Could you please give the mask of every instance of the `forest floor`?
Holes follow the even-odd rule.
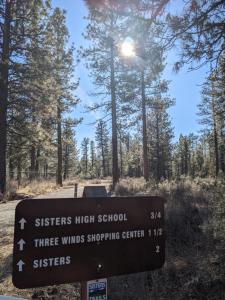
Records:
[[[27,299],[79,299],[79,284],[69,285],[62,285],[55,287],[50,287],[38,289],[34,289],[20,290],[14,287],[12,283],[12,279],[11,275],[12,271],[12,261],[13,243],[14,225],[14,221],[15,209],[17,205],[21,200],[7,201],[9,202],[0,203],[0,295],[23,297]],[[65,198],[74,198],[74,184],[71,180],[71,182],[67,182],[66,186],[57,189],[48,193],[38,195],[33,197],[33,199]],[[89,185],[104,185],[109,188],[110,180],[91,180],[87,181],[83,180],[78,183],[78,192],[77,196],[82,197],[83,190],[84,186]],[[29,197],[30,193],[26,195],[25,198]],[[33,201],[28,199],[24,201]],[[24,190],[23,192],[23,197],[24,199]]]

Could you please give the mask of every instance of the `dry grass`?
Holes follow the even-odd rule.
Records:
[[[112,178],[110,177],[109,177],[102,179],[98,178],[92,179],[85,179],[77,177],[72,178],[68,179],[63,182],[63,186],[74,186],[75,183],[77,183],[80,185],[78,186],[93,185],[97,185],[99,184],[104,185],[109,185],[111,182]]]
[[[188,178],[177,182],[173,181],[169,182],[165,181],[160,183],[158,189],[158,194],[163,196],[167,199],[166,212],[167,244],[167,263],[163,269],[149,274],[149,279],[150,299],[174,299],[178,300],[195,299],[209,300],[214,299],[223,300],[225,295],[225,274],[224,270],[225,264],[225,227],[222,227],[222,222],[224,215],[218,213],[218,202],[222,205],[221,211],[225,212],[225,204],[221,200],[224,196],[225,187],[223,183],[212,178],[203,179],[197,177],[194,181]],[[215,233],[221,238],[215,239]]]
[[[102,180],[100,179],[94,179],[90,181],[92,182],[90,183],[95,184],[101,184]]]
[[[33,196],[41,194],[48,193],[54,191],[58,188],[55,182],[56,181],[51,181],[47,180],[39,181],[35,180],[23,186],[21,186],[17,189],[17,193],[26,195]]]
[[[225,205],[224,200],[225,187],[222,181],[211,178],[183,178],[178,181],[163,181],[158,183],[150,182],[146,184],[142,178],[135,179],[129,178],[120,181],[116,188],[116,195],[124,196],[145,194],[150,195],[160,195],[166,199],[166,226],[167,234],[166,263],[162,269],[147,274],[146,285],[148,288],[148,299],[157,300],[171,299],[180,300],[196,299],[205,300],[225,300]],[[121,298],[126,295],[126,290],[122,287],[120,292]],[[137,284],[134,282],[128,282],[131,286]]]
[[[123,196],[134,195],[138,193],[146,193],[147,189],[146,188],[146,183],[143,177],[139,178],[128,178],[120,180],[120,182],[116,185],[115,190],[115,195],[118,196]]]
[[[19,187],[17,182],[15,181],[10,181],[7,185],[7,191],[5,195],[3,200],[7,201],[10,200],[21,200],[21,199],[33,197],[38,195],[48,193],[56,190],[59,188],[54,180],[35,180],[31,182],[29,181],[24,181]]]
[[[63,182],[63,186],[74,186],[76,182],[77,183],[78,183],[82,185],[82,184],[86,182],[85,180],[78,177],[72,177],[74,178],[69,178],[64,181]]]

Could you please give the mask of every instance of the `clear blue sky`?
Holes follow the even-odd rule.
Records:
[[[174,128],[175,142],[181,134],[197,133],[200,128],[198,122],[198,118],[196,114],[197,110],[197,104],[199,103],[200,99],[201,84],[203,83],[207,71],[206,67],[196,71],[188,72],[187,68],[183,68],[178,74],[174,74],[172,70],[173,65],[177,58],[177,52],[174,50],[169,53],[166,61],[167,65],[164,76],[167,79],[171,81],[170,86],[170,96],[176,100],[176,105],[169,110]],[[94,126],[88,125],[93,122],[100,115],[83,113],[84,111],[84,105],[91,104],[93,100],[87,95],[92,89],[91,81],[84,66],[80,63],[76,69],[75,76],[80,78],[80,85],[76,93],[81,100],[81,104],[77,107],[73,113],[73,117],[83,117],[84,119],[81,125],[79,125],[76,131],[76,136],[79,146],[81,141],[84,137],[88,137],[94,139],[95,131]],[[86,24],[84,17],[88,13],[83,1],[84,0],[52,0],[53,4],[53,7],[59,7],[67,11],[67,25],[70,35],[70,42],[75,44],[77,48],[86,43],[81,33],[85,30]]]

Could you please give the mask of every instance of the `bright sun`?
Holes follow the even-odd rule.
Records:
[[[131,57],[135,56],[135,50],[133,40],[129,38],[128,40],[128,38],[122,43],[121,47],[121,51],[122,55],[127,57]]]

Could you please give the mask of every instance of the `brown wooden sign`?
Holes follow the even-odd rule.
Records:
[[[85,281],[100,278],[152,270],[159,268],[163,265],[165,257],[164,201],[161,197],[115,197],[109,198],[97,197],[99,198],[43,199],[33,199],[21,201],[16,208],[13,259],[13,284],[19,288],[27,288],[80,281]]]

